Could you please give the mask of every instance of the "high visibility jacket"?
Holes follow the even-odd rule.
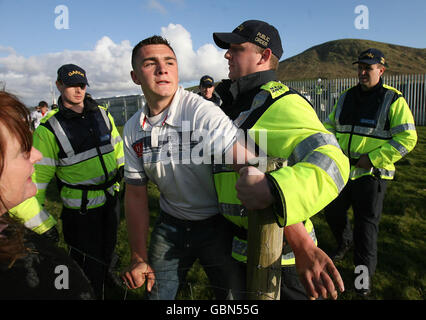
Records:
[[[33,146],[42,153],[43,159],[35,165],[35,171],[33,175],[33,179],[37,185],[38,191],[36,196],[40,204],[44,204],[46,187],[55,175],[60,189],[60,196],[65,207],[83,211],[102,206],[107,201],[107,193],[112,195],[119,190],[119,168],[124,165],[123,143],[112,117],[103,106],[98,106],[94,100],[87,97],[84,101],[84,108],[81,114],[72,111],[62,106],[59,99],[59,108],[49,113],[47,117],[43,118],[39,127],[34,131]]]
[[[325,123],[325,127],[331,132],[335,134],[340,146],[350,159],[351,166],[350,179],[355,179],[367,175],[379,176],[383,179],[392,180],[395,174],[395,168],[394,163],[410,152],[414,147],[417,141],[417,135],[412,114],[405,99],[399,91],[392,87],[383,84],[381,79],[379,84],[369,92],[362,92],[359,85],[350,88],[342,93]],[[370,170],[355,167],[356,163],[362,154],[367,154],[374,167]]]
[[[334,136],[327,131],[321,123],[309,102],[296,92],[279,82],[270,81],[258,88],[249,109],[244,111],[233,121],[237,126],[246,131],[256,144],[262,148],[262,144],[259,140],[264,139],[266,134],[267,150],[263,150],[268,157],[286,160],[288,165],[268,173],[267,176],[273,187],[277,201],[274,206],[278,224],[283,227],[304,221],[305,227],[315,242],[316,240],[313,226],[309,218],[321,210],[336,197],[343,188],[348,179],[349,171],[349,161],[340,148]],[[239,175],[222,165],[213,165],[215,187],[217,191],[219,203],[219,209],[231,222],[244,229],[248,229],[248,220],[235,189],[235,184]],[[237,235],[234,241],[233,256],[240,261],[245,261],[245,252],[247,245],[243,235]],[[294,256],[289,247],[284,247],[282,264],[294,264]]]
[[[9,210],[9,214],[13,217],[18,219],[29,229],[39,234],[43,234],[45,232],[49,230],[57,224],[57,222],[54,217],[44,210],[35,197],[31,197],[17,206]]]

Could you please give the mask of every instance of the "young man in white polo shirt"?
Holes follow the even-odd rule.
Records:
[[[132,254],[131,271],[125,279],[130,287],[140,287],[147,278],[148,299],[170,300],[175,298],[180,282],[184,281],[187,272],[198,257],[214,289],[217,299],[225,299],[227,295],[226,288],[231,280],[233,262],[231,256],[232,235],[229,224],[218,212],[217,200],[212,178],[210,165],[200,163],[209,159],[205,152],[201,153],[204,148],[213,148],[215,143],[221,143],[226,148],[233,145],[237,129],[223,112],[218,108],[213,108],[213,103],[178,86],[178,69],[175,55],[167,41],[156,35],[143,41],[134,48],[132,60],[133,68],[131,75],[134,82],[141,87],[148,103],[127,122],[123,132],[125,144],[126,215]],[[154,182],[160,190],[160,207],[161,211],[151,236],[149,254],[146,246],[149,222],[149,214],[147,188],[148,179]],[[205,138],[204,142],[197,143]]]

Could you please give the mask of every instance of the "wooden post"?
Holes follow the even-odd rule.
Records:
[[[253,300],[280,300],[281,270],[281,262],[283,238],[283,228],[279,227],[271,208],[267,208],[262,210],[248,211],[248,244],[247,267],[247,283],[248,299]],[[274,170],[276,164],[268,164],[268,171]]]

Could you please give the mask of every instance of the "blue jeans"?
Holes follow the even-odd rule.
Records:
[[[151,236],[149,251],[149,262],[155,272],[156,280],[148,299],[153,300],[174,300],[180,284],[184,283],[188,272],[197,258],[207,274],[217,300],[226,299],[232,286],[233,276],[237,272],[236,265],[231,255],[232,245],[232,233],[230,224],[224,217],[219,214],[202,221],[191,221],[181,220],[173,217],[161,211]]]

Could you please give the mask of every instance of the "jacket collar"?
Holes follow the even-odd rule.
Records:
[[[276,80],[276,74],[274,70],[263,71],[254,73],[240,78],[232,83],[230,87],[230,91],[232,95],[234,100],[240,95],[246,93],[251,90],[271,81]]]
[[[68,108],[63,105],[62,97],[60,96],[58,100],[58,108],[60,113],[66,118],[68,118],[79,117],[81,114],[74,111]],[[88,112],[92,112],[97,110],[98,105],[96,101],[86,96],[84,100],[83,114],[87,114]]]
[[[361,86],[358,82],[357,88],[358,90],[358,94],[363,97],[372,95],[373,94],[379,91],[383,86],[383,81],[381,77],[379,80],[379,81],[374,87],[367,91],[363,91],[361,88]]]

